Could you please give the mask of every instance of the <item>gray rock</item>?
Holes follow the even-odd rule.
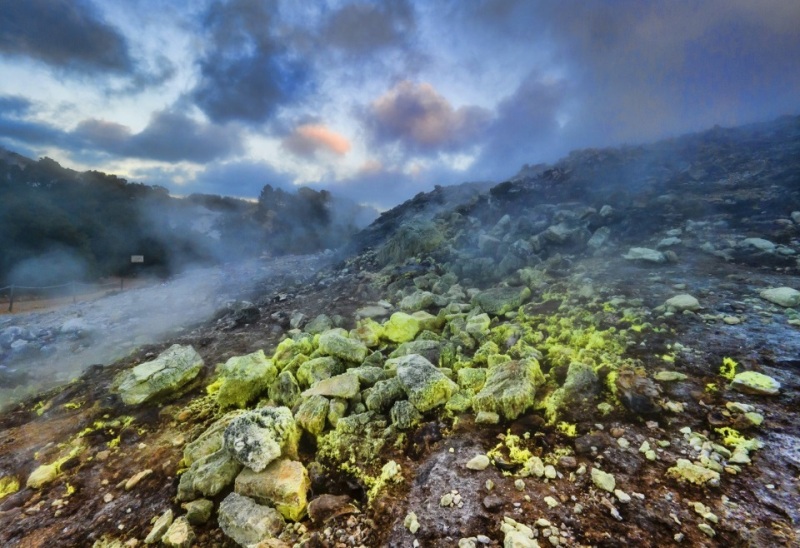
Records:
[[[607,244],[610,238],[611,230],[607,227],[603,226],[598,228],[592,235],[588,241],[587,244],[589,248],[595,251],[600,249]]]
[[[345,368],[341,361],[331,356],[325,356],[306,361],[300,365],[295,376],[298,382],[305,386],[310,386],[319,381],[345,372]]]
[[[800,224],[800,211],[794,211],[791,213],[791,217],[793,221],[797,224]]]
[[[516,310],[530,298],[531,292],[529,288],[525,287],[497,287],[479,293],[473,297],[472,302],[473,306],[478,306],[485,312],[492,315],[502,315]]]
[[[181,506],[187,511],[186,518],[191,525],[201,525],[207,523],[210,518],[214,508],[213,501],[206,499],[199,499],[194,501],[188,502]]]
[[[399,304],[401,310],[408,312],[414,312],[427,309],[434,305],[437,301],[436,295],[428,291],[416,291],[413,293],[403,298]]]
[[[264,540],[277,537],[283,530],[285,523],[279,512],[273,508],[260,505],[251,499],[233,492],[221,502],[218,513],[219,526],[227,536],[242,546],[256,544]]]
[[[299,439],[299,431],[290,410],[285,407],[264,407],[246,413],[234,419],[224,431],[224,447],[240,463],[255,471],[261,471],[271,462],[281,456],[285,456],[289,458],[297,458],[297,447]]]
[[[129,371],[122,374],[117,380],[117,389],[124,403],[128,405],[135,405],[160,399],[174,393],[194,379],[203,367],[203,361],[199,354],[190,346],[173,345],[154,360],[140,364]]]
[[[762,238],[748,238],[743,240],[740,245],[745,248],[748,247],[757,249],[759,251],[770,253],[774,251],[776,247],[774,243]]]
[[[668,310],[676,312],[691,311],[695,311],[702,308],[698,300],[690,294],[680,294],[668,299],[665,303],[665,305]]]
[[[667,258],[662,252],[648,248],[638,247],[633,247],[622,257],[627,260],[658,264],[667,263]]]
[[[538,363],[534,358],[525,360],[505,362],[490,369],[483,387],[475,396],[472,403],[474,411],[495,413],[507,419],[513,420],[533,405],[536,391],[538,387],[544,384],[544,378]]]
[[[308,514],[311,521],[317,524],[324,523],[332,519],[340,516],[349,514],[360,513],[359,509],[352,503],[351,497],[344,495],[338,496],[327,494],[323,494],[310,501],[308,508]]]
[[[173,522],[174,517],[171,509],[167,509],[155,522],[150,532],[147,536],[144,541],[145,544],[154,544],[160,541]]]
[[[397,376],[410,402],[421,412],[425,412],[437,407],[444,405],[457,390],[458,386],[422,356],[413,354],[392,360],[397,364]]]
[[[377,382],[372,388],[364,392],[365,396],[365,405],[368,410],[380,413],[384,413],[398,400],[405,397],[405,392],[400,381],[396,376],[389,379]]]
[[[438,364],[441,351],[441,345],[438,341],[419,339],[401,344],[395,351],[390,354],[389,358],[395,358],[413,354],[420,354],[433,364]]]
[[[781,287],[777,288],[772,288],[761,291],[760,294],[761,298],[783,307],[791,308],[800,306],[800,292],[790,287]]]
[[[224,449],[220,449],[193,462],[190,466],[181,476],[178,488],[177,499],[184,501],[192,500],[199,495],[213,498],[234,481],[237,474],[241,471],[242,465],[238,462]]]
[[[348,373],[355,374],[358,378],[361,386],[372,386],[382,380],[386,379],[386,373],[382,367],[376,366],[363,365],[355,368],[349,368]]]
[[[270,386],[268,390],[269,398],[277,405],[292,408],[300,398],[301,390],[299,385],[293,374],[289,370],[284,370],[279,374],[275,380]]]
[[[390,414],[393,423],[399,430],[407,430],[419,423],[422,417],[415,407],[407,400],[401,400],[396,402],[395,402],[391,409]]]
[[[564,384],[549,396],[547,406],[548,420],[554,420],[559,417],[563,417],[568,420],[576,420],[591,413],[595,406],[597,397],[601,391],[601,385],[597,375],[591,366],[573,361],[569,366]]]
[[[780,391],[781,385],[778,381],[771,377],[754,371],[747,371],[736,374],[733,379],[730,386],[733,389],[743,393],[759,395],[778,395]]]
[[[313,335],[322,333],[329,330],[333,327],[333,323],[330,317],[324,314],[320,314],[312,320],[306,324],[305,329],[306,332]]]
[[[339,358],[347,361],[359,363],[363,362],[367,355],[368,351],[367,347],[360,341],[355,339],[351,339],[331,330],[322,334],[319,339],[319,350],[322,354]]]
[[[244,407],[249,403],[255,401],[261,393],[265,392],[278,375],[278,370],[271,360],[266,357],[262,349],[258,351],[244,356],[235,356],[226,361],[219,370],[219,377],[220,385],[217,394],[217,402],[222,407]]]
[[[658,249],[670,247],[678,245],[682,243],[681,239],[677,237],[668,237],[660,240],[656,247]]]

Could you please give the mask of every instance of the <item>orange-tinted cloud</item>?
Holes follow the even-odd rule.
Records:
[[[321,124],[303,124],[294,129],[292,133],[283,139],[282,143],[285,148],[296,155],[300,156],[309,157],[313,156],[320,150],[330,152],[340,156],[347,154],[351,148],[351,144],[347,138],[336,132]]]
[[[372,103],[366,117],[366,121],[375,139],[379,142],[398,142],[408,148],[423,152],[434,152],[440,150],[455,150],[472,144],[485,128],[490,118],[490,113],[485,109],[474,106],[455,107],[429,84],[403,81]]]

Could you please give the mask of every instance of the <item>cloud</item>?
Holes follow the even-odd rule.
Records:
[[[388,0],[379,3],[361,2],[347,4],[332,14],[324,26],[322,33],[324,44],[356,55],[371,54],[378,50],[396,45],[403,44],[416,29],[414,7],[407,0]]]
[[[15,1],[4,1],[0,15],[0,54],[34,59],[56,68],[83,73],[101,73],[105,72],[128,73],[133,71],[134,64],[125,39],[118,30],[101,20],[95,9],[85,0],[33,0]]]
[[[23,115],[27,113],[32,105],[31,101],[21,96],[3,95],[5,96],[0,96],[0,117],[10,116],[15,117]]]
[[[351,144],[348,139],[321,124],[302,124],[294,129],[291,133],[282,140],[282,146],[297,156],[311,158],[321,151],[329,152],[341,156],[347,154],[351,148]]]
[[[253,0],[216,1],[211,4],[203,21],[203,30],[209,43],[206,54],[199,60],[200,80],[191,94],[198,106],[215,122],[239,121],[253,124],[267,122],[275,115],[279,107],[296,102],[304,95],[310,84],[310,67],[283,43],[277,34],[278,20],[273,14],[274,8],[270,3]]]
[[[474,106],[467,106],[455,108],[429,84],[404,81],[398,84],[371,104],[363,115],[365,124],[376,144],[398,144],[403,148],[417,153],[428,154],[444,151],[455,151],[474,144],[487,124],[490,114],[486,109]]]
[[[183,161],[202,163],[229,156],[242,151],[242,139],[239,130],[231,126],[221,126],[195,121],[183,113],[170,110],[159,111],[153,114],[149,123],[140,133],[133,133],[129,127],[118,123],[95,119],[88,119],[81,122],[71,131],[63,130],[47,123],[19,118],[10,110],[8,115],[2,105],[4,101],[14,103],[13,98],[0,98],[0,134],[10,139],[36,145],[53,145],[77,153],[103,153],[121,157],[132,157],[170,162]],[[18,112],[20,106],[30,108],[17,100]]]

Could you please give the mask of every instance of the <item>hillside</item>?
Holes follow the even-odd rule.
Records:
[[[800,116],[738,128],[720,128],[646,145],[577,151],[550,166],[524,167],[515,178],[489,188],[479,184],[434,189],[386,212],[353,240],[338,264],[289,280],[266,282],[239,303],[158,343],[137,345],[113,364],[91,367],[73,383],[27,400],[0,415],[0,542],[5,546],[46,546],[56,537],[66,545],[112,547],[161,542],[168,546],[432,546],[796,546],[799,541],[800,426],[795,418],[800,400]]]
[[[47,286],[114,276],[148,275],[169,276],[194,265],[210,265],[256,257],[262,254],[276,255],[309,253],[337,247],[364,224],[370,212],[359,206],[334,197],[328,192],[302,188],[295,192],[276,189],[267,184],[257,202],[219,196],[195,194],[182,198],[172,197],[164,188],[129,182],[113,175],[92,171],[80,173],[63,167],[49,157],[36,161],[0,149],[0,285]],[[133,255],[143,255],[144,263],[131,263]]]

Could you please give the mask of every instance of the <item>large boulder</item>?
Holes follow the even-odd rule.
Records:
[[[266,357],[262,350],[243,356],[231,357],[219,370],[219,388],[217,394],[217,402],[222,407],[244,407],[266,391],[278,374],[278,370],[271,360]]]
[[[319,352],[325,355],[332,356],[351,362],[362,363],[366,357],[368,350],[365,344],[359,340],[346,337],[333,330],[320,334],[319,343]]]
[[[486,313],[492,315],[502,315],[516,310],[530,298],[531,292],[528,287],[495,287],[479,293],[472,300],[472,304],[479,307]]]
[[[249,498],[232,491],[220,504],[218,514],[218,522],[220,527],[225,534],[241,546],[253,545],[268,539],[277,537],[282,532],[285,525],[284,519],[276,509],[261,505]]]
[[[509,420],[515,419],[527,409],[533,405],[536,391],[538,387],[545,383],[539,364],[535,359],[530,358],[523,360],[505,362],[490,369],[483,387],[473,398],[473,409],[477,412],[493,412]]]
[[[458,389],[458,386],[422,356],[413,354],[392,360],[397,366],[397,377],[410,402],[422,413],[445,404]]]
[[[117,381],[117,389],[124,403],[128,405],[137,405],[145,402],[157,400],[174,393],[194,379],[200,371],[204,364],[203,359],[191,346],[184,346],[176,344],[160,354],[157,358],[151,361],[142,363],[122,375]]]
[[[224,431],[224,447],[240,463],[257,472],[262,470],[271,462],[281,456],[296,458],[299,439],[299,431],[290,410],[285,407],[264,407],[246,413],[234,419]]]
[[[307,493],[310,487],[310,482],[308,472],[301,462],[288,459],[275,460],[261,472],[254,472],[245,468],[237,477],[235,481],[235,492],[253,499],[258,503],[270,505],[277,509],[286,520],[299,521],[305,514],[307,503]]]

